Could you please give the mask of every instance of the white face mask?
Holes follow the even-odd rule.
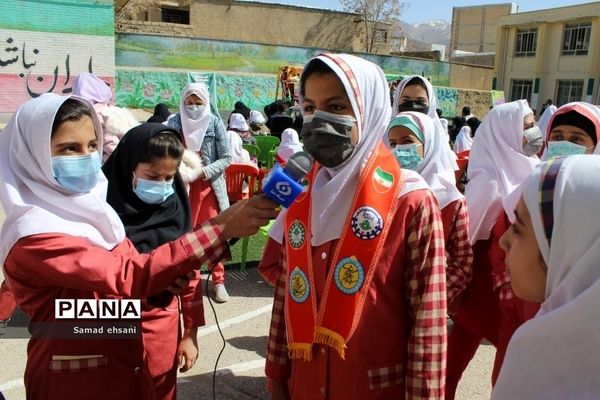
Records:
[[[537,154],[541,149],[543,145],[543,134],[538,126],[534,126],[524,131],[524,136],[528,142],[523,145],[523,149],[524,153],[528,156],[532,156]]]
[[[557,157],[563,157],[580,154],[585,154],[588,149],[584,146],[580,145],[567,141],[548,141],[547,160]]]
[[[206,106],[202,105],[193,104],[191,105],[187,105],[185,106],[188,117],[192,119],[192,120],[196,120],[200,118],[202,115]]]

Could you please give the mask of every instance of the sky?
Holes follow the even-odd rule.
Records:
[[[440,19],[451,23],[452,15],[452,7],[458,7],[488,4],[509,3],[511,0],[459,0],[455,1],[441,0],[401,0],[405,3],[409,3],[401,15],[401,19],[410,23],[417,23],[435,19]],[[533,11],[541,9],[553,8],[593,2],[595,0],[546,0],[542,1],[538,0],[518,0],[513,2],[519,6],[518,11],[520,12]],[[338,0],[299,0],[295,1],[277,0],[254,0],[264,2],[286,4],[298,6],[306,6],[338,10],[342,9]]]

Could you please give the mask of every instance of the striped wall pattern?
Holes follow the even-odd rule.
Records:
[[[73,79],[81,72],[93,72],[109,83],[114,87],[115,64],[114,7],[112,0],[2,0],[2,12],[0,12],[0,120],[7,120],[20,104],[45,92],[51,92],[69,95]]]

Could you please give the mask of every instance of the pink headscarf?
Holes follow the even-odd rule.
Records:
[[[90,73],[82,73],[73,80],[73,95],[81,97],[89,101],[94,105],[98,103],[109,103],[113,96],[113,94],[109,86],[102,80],[95,75]]]

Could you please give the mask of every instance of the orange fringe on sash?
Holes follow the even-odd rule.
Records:
[[[321,344],[328,346],[336,350],[342,359],[345,359],[345,350],[347,347],[344,338],[338,333],[324,327],[317,327],[316,332],[315,342]]]
[[[288,357],[291,359],[299,359],[303,361],[308,361],[306,362],[312,361],[312,343],[293,343],[288,345]]]

